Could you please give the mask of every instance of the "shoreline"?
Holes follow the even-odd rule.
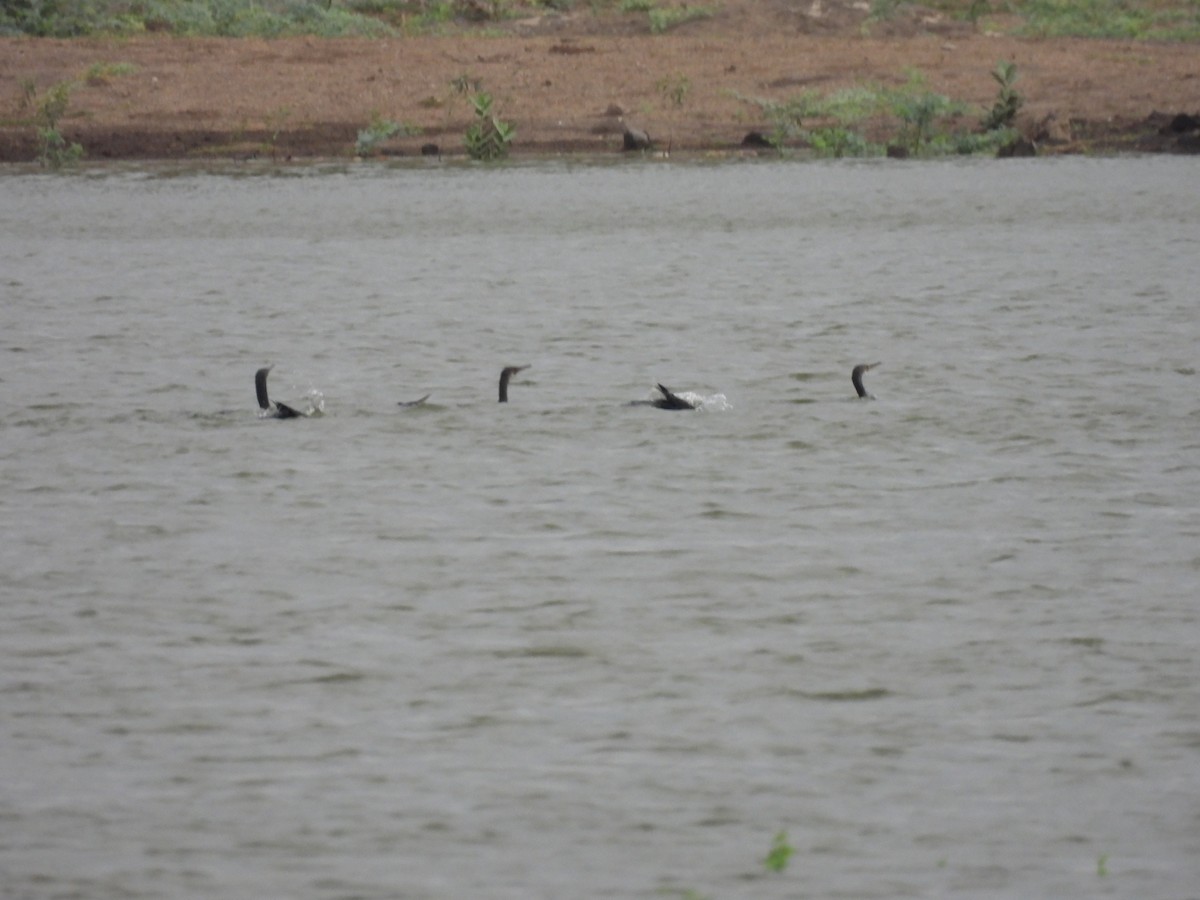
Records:
[[[1016,62],[1024,105],[1015,126],[1042,153],[1200,153],[1200,130],[1171,130],[1179,113],[1194,117],[1200,60],[1194,45],[1083,39],[1024,39],[969,32],[899,36],[728,33],[710,28],[669,35],[549,34],[387,38],[184,38],[151,36],[123,39],[0,38],[0,162],[34,162],[38,155],[37,114],[30,95],[66,81],[74,86],[57,128],[67,141],[82,144],[86,160],[353,159],[358,133],[380,118],[402,125],[401,134],[375,144],[372,156],[419,156],[426,144],[436,144],[442,156],[465,155],[463,136],[473,117],[469,97],[453,86],[465,83],[494,96],[497,115],[516,127],[513,158],[620,153],[625,125],[648,131],[657,149],[682,154],[777,153],[743,146],[746,134],[770,130],[761,106],[868,84],[896,89],[917,72],[928,89],[974,109],[987,110],[997,94],[991,71],[999,59]],[[856,124],[873,139],[896,127],[879,116]],[[975,119],[960,115],[945,126],[970,131]]]

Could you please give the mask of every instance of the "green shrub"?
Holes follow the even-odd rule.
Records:
[[[57,129],[38,127],[38,133],[39,145],[38,160],[41,165],[56,170],[83,157],[84,153],[82,146],[78,143],[69,143]]]
[[[1126,0],[1025,0],[1019,8],[1025,21],[1024,32],[1040,36],[1070,36],[1096,38],[1139,38],[1193,40],[1200,36],[1200,5],[1194,1],[1167,3],[1137,3]]]
[[[131,34],[153,29],[184,35],[209,36],[272,36],[302,34],[325,36],[382,36],[392,33],[392,29],[378,19],[361,15],[323,0],[131,0],[0,0],[0,34],[22,33],[40,36],[71,37],[98,34]]]
[[[82,158],[84,152],[81,144],[68,142],[58,129],[58,122],[66,113],[74,83],[64,81],[56,84],[49,88],[38,103],[37,110],[39,125],[37,129],[39,147],[38,160],[43,166],[56,169]]]
[[[823,157],[868,156],[881,156],[885,148],[867,140],[855,126],[864,120],[885,112],[888,105],[887,94],[876,87],[858,86],[839,90],[825,97],[814,91],[805,91],[785,102],[757,101],[773,125],[766,139],[781,152],[787,140],[798,139],[805,140],[816,154]],[[804,128],[804,121],[813,119],[833,120],[835,124]]]
[[[511,143],[515,136],[515,129],[492,112],[493,99],[488,93],[480,92],[470,97],[475,112],[476,120],[466,131],[465,142],[468,154],[473,159],[483,161],[495,161],[508,157]]]
[[[1015,62],[999,61],[991,74],[1000,86],[999,94],[992,108],[985,117],[982,124],[986,132],[1012,126],[1019,110],[1023,103],[1023,99],[1013,86],[1019,76]]]
[[[832,126],[813,129],[808,136],[810,146],[819,156],[833,158],[879,156],[884,152],[884,148],[867,140],[860,132],[841,126]]]
[[[925,91],[897,98],[894,109],[904,123],[899,138],[913,155],[920,155],[930,140],[935,120],[950,113],[954,107],[948,97]]]
[[[904,149],[910,157],[993,152],[1018,136],[1010,124],[1021,101],[1011,84],[1016,80],[1016,66],[1010,63],[1000,63],[992,74],[1001,85],[1000,111],[994,113],[998,123],[981,133],[965,132],[956,126],[970,107],[965,104],[929,90],[921,73],[911,72],[906,83],[897,89],[866,85],[842,89],[825,96],[810,90],[784,101],[741,98],[759,106],[772,125],[766,139],[781,152],[788,140],[805,140],[816,155],[825,157],[876,156],[885,152],[884,146],[866,139],[861,124],[868,121],[881,130],[891,124],[895,130],[888,142]]]

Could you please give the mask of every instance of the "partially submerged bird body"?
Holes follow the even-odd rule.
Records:
[[[529,365],[523,365],[521,366],[512,366],[506,367],[502,370],[499,381],[499,395],[498,402],[503,403],[508,402],[508,398],[507,391],[509,382],[512,376],[530,367]]]
[[[266,412],[267,416],[271,418],[286,419],[304,417],[305,414],[284,403],[270,401],[267,388],[267,378],[272,366],[267,366],[256,371],[255,382],[257,400],[260,408]]]
[[[677,395],[662,384],[655,385],[661,396],[650,399],[629,401],[629,406],[651,406],[659,409],[670,410],[697,410],[697,404],[689,401]]]
[[[872,364],[860,364],[855,366],[852,371],[852,382],[859,399],[875,399],[874,395],[870,394],[865,388],[863,384],[862,377],[864,373],[880,365],[880,361]]]
[[[400,401],[397,405],[401,407],[407,408],[419,406],[423,405],[430,395],[431,394],[426,394],[426,395],[418,399],[410,401]]]
[[[694,410],[696,405],[678,396],[669,389],[660,383],[656,385],[662,396],[651,401],[651,405],[657,408],[667,410]]]

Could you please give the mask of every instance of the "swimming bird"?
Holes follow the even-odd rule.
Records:
[[[530,367],[528,364],[521,366],[510,366],[503,369],[500,376],[499,383],[499,402],[504,403],[508,401],[507,390],[510,378],[514,375]]]
[[[288,419],[298,417],[304,417],[305,414],[284,403],[269,401],[267,386],[267,377],[273,365],[258,369],[255,376],[255,382],[257,398],[260,408],[270,412],[269,418]]]
[[[663,396],[652,401],[651,404],[657,408],[667,410],[693,410],[697,407],[692,403],[676,395],[661,383],[656,385]]]
[[[855,366],[852,371],[852,382],[857,393],[858,398],[865,399],[875,399],[874,395],[870,394],[865,388],[862,381],[862,377],[864,373],[882,364],[878,362],[873,364],[860,364]]]
[[[675,394],[662,384],[655,385],[662,396],[651,399],[629,401],[629,406],[649,406],[666,410],[695,410],[697,406]]]
[[[410,401],[401,401],[396,405],[406,408],[423,405],[430,395],[431,394],[426,394],[426,395],[418,399]]]

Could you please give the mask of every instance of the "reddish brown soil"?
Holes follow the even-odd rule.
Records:
[[[1021,39],[987,33],[986,28],[951,22],[916,8],[890,22],[865,23],[865,12],[842,0],[723,0],[716,15],[652,36],[644,15],[598,16],[586,9],[491,25],[487,33],[378,39],[189,39],[155,36],[123,40],[0,39],[0,161],[33,160],[37,153],[34,106],[28,93],[65,80],[79,81],[59,129],[70,140],[82,143],[88,159],[155,159],[263,155],[291,158],[351,156],[358,132],[379,115],[420,131],[385,143],[382,152],[411,156],[431,142],[448,154],[463,152],[463,134],[472,119],[470,104],[451,84],[464,76],[494,96],[496,113],[517,127],[514,154],[616,152],[625,122],[650,132],[659,147],[685,152],[736,151],[748,131],[768,129],[761,110],[750,98],[785,100],[805,90],[827,91],[856,84],[901,85],[913,70],[923,73],[931,90],[987,109],[998,91],[989,73],[1000,59],[1016,61],[1025,105],[1018,125],[1046,151],[1195,150],[1197,133],[1174,134],[1166,124],[1175,113],[1200,113],[1200,54],[1195,45],[1117,41]],[[132,73],[85,76],[96,64],[132,64]],[[670,96],[669,85],[687,85],[679,104]]]

